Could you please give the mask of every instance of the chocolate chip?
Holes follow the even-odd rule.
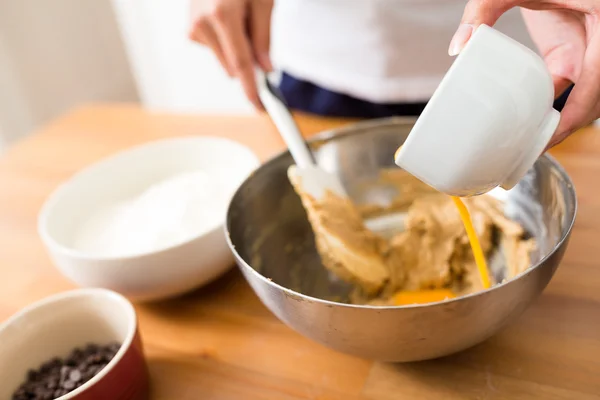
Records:
[[[111,352],[113,355],[117,353],[121,346],[121,344],[114,342],[115,343],[111,343],[108,347]]]
[[[79,360],[83,359],[85,355],[84,351],[81,349],[77,348],[73,350],[70,356],[72,359]]]
[[[65,366],[74,367],[78,364],[77,360],[70,358],[66,360],[65,361]]]
[[[95,353],[97,354],[90,355],[87,359],[86,361],[90,364],[98,364],[102,362],[103,360],[103,354]]]
[[[88,369],[88,373],[90,374],[88,379],[90,379],[100,372],[100,371],[103,367],[99,365],[93,365]]]
[[[99,346],[95,344],[91,343],[85,347],[84,353],[85,355],[89,355],[97,353],[99,349]]]
[[[28,393],[27,395],[26,390],[24,387],[20,387],[13,395],[13,399],[15,400],[28,399]]]
[[[82,376],[80,371],[76,369],[72,371],[71,371],[69,375],[69,380],[73,382],[78,382],[81,380]]]
[[[60,376],[63,377],[67,376],[70,373],[71,369],[69,366],[62,366],[60,370]]]
[[[47,398],[52,399],[52,391],[44,387],[39,387],[34,390],[34,392],[35,398],[40,399],[45,399],[43,400],[49,399]]]
[[[48,389],[55,390],[58,386],[59,380],[57,377],[53,376],[54,377],[50,377],[47,381],[46,386]]]
[[[37,371],[33,370],[29,370],[27,374],[27,380],[30,381],[34,381],[38,379],[40,374]]]
[[[71,391],[75,386],[75,382],[74,382],[70,380],[66,380],[62,385],[63,389],[65,389]]]
[[[36,370],[29,370],[26,374],[26,379],[12,395],[12,400],[51,400],[64,395],[82,385],[102,370],[112,358],[121,346],[117,343],[112,343],[102,346],[91,343],[82,348],[75,348],[64,360],[55,357],[45,362]]]
[[[43,373],[47,372],[51,370],[53,366],[51,361],[49,361],[43,364],[42,365],[39,370],[42,374]]]

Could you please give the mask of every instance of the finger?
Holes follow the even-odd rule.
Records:
[[[207,3],[203,0],[190,0],[188,6],[189,4],[189,10],[188,17],[189,15],[190,37],[195,29],[195,25],[197,21],[201,16],[205,14],[207,6]]]
[[[273,5],[273,0],[255,0],[251,5],[250,31],[251,33],[252,45],[255,57],[261,67],[264,71],[269,72],[273,69],[269,54],[270,42],[270,36],[271,16]]]
[[[244,15],[236,10],[222,10],[216,14],[215,29],[229,65],[233,74],[240,79],[242,86],[247,97],[257,109],[262,109],[258,94],[255,80],[254,65],[254,60],[251,49],[250,43],[245,33],[245,24]]]
[[[580,70],[583,60],[584,49],[581,52],[581,56],[578,57],[571,49],[573,49],[572,43],[567,43],[554,48],[550,53],[543,56],[552,78],[554,87],[554,94],[555,98],[560,97],[577,79],[580,74]]]
[[[554,94],[555,99],[559,98],[572,84],[570,80],[560,76],[553,76]]]
[[[587,44],[587,38],[585,29],[579,17],[573,13],[560,10],[553,10],[541,12],[522,9],[522,14],[532,38],[536,44],[552,76],[555,90],[555,97],[559,97],[580,75]]]
[[[477,27],[482,24],[493,26],[501,15],[510,9],[524,1],[522,0],[470,0],[465,7],[461,22],[456,32],[451,41],[448,52],[452,56],[457,55],[464,47]]]
[[[208,46],[216,57],[223,68],[230,77],[234,77],[225,56],[224,52],[212,24],[207,20],[202,20],[195,24],[195,28],[192,33],[192,40],[205,45]]]
[[[556,133],[551,141],[552,145],[558,144],[576,130],[590,123],[599,116],[600,108],[600,68],[597,67],[600,65],[600,31],[597,31],[590,41],[587,48],[584,58],[581,73],[569,97],[561,114],[561,120]]]
[[[208,21],[211,9],[211,4],[205,0],[189,0],[189,26],[188,37],[192,40],[197,42],[201,44],[205,44],[204,41],[201,41],[196,38],[196,32],[199,28],[202,29],[202,25],[206,24]]]

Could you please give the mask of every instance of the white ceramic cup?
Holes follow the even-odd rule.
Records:
[[[488,26],[481,25],[474,33],[445,76],[413,128],[405,143],[396,154],[395,161],[397,165],[434,188],[449,195],[466,196],[481,194],[499,186],[508,190],[515,186],[533,165],[548,144],[559,123],[560,113],[553,108],[554,90],[551,76],[544,62],[536,53],[514,40]]]

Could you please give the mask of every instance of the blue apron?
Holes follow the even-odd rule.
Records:
[[[280,89],[289,107],[293,109],[318,115],[334,117],[365,118],[382,118],[394,116],[419,116],[427,102],[417,103],[375,103],[363,100],[347,95],[331,91],[320,87],[307,81],[301,80],[283,72],[280,83]],[[557,110],[561,111],[572,88],[572,86],[555,101],[554,106]]]

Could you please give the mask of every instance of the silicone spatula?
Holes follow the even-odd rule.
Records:
[[[304,192],[309,193],[316,201],[321,200],[328,190],[339,196],[347,197],[347,193],[337,175],[330,173],[319,167],[316,163],[313,155],[303,138],[291,114],[279,89],[271,83],[262,71],[256,71],[256,77],[259,95],[262,103],[286,144],[296,164],[288,167],[288,177],[294,186],[300,186]],[[385,237],[391,237],[404,230],[404,219],[405,213],[391,213],[366,220],[365,223],[367,227]]]
[[[257,70],[257,84],[260,99],[262,103],[286,144],[295,162],[288,170],[288,176],[291,181],[300,185],[305,192],[309,194],[316,200],[322,199],[326,192],[330,191],[339,196],[347,197],[347,194],[337,175],[328,172],[319,167],[316,163],[313,155],[303,138],[291,114],[279,89],[271,83],[263,72]]]

